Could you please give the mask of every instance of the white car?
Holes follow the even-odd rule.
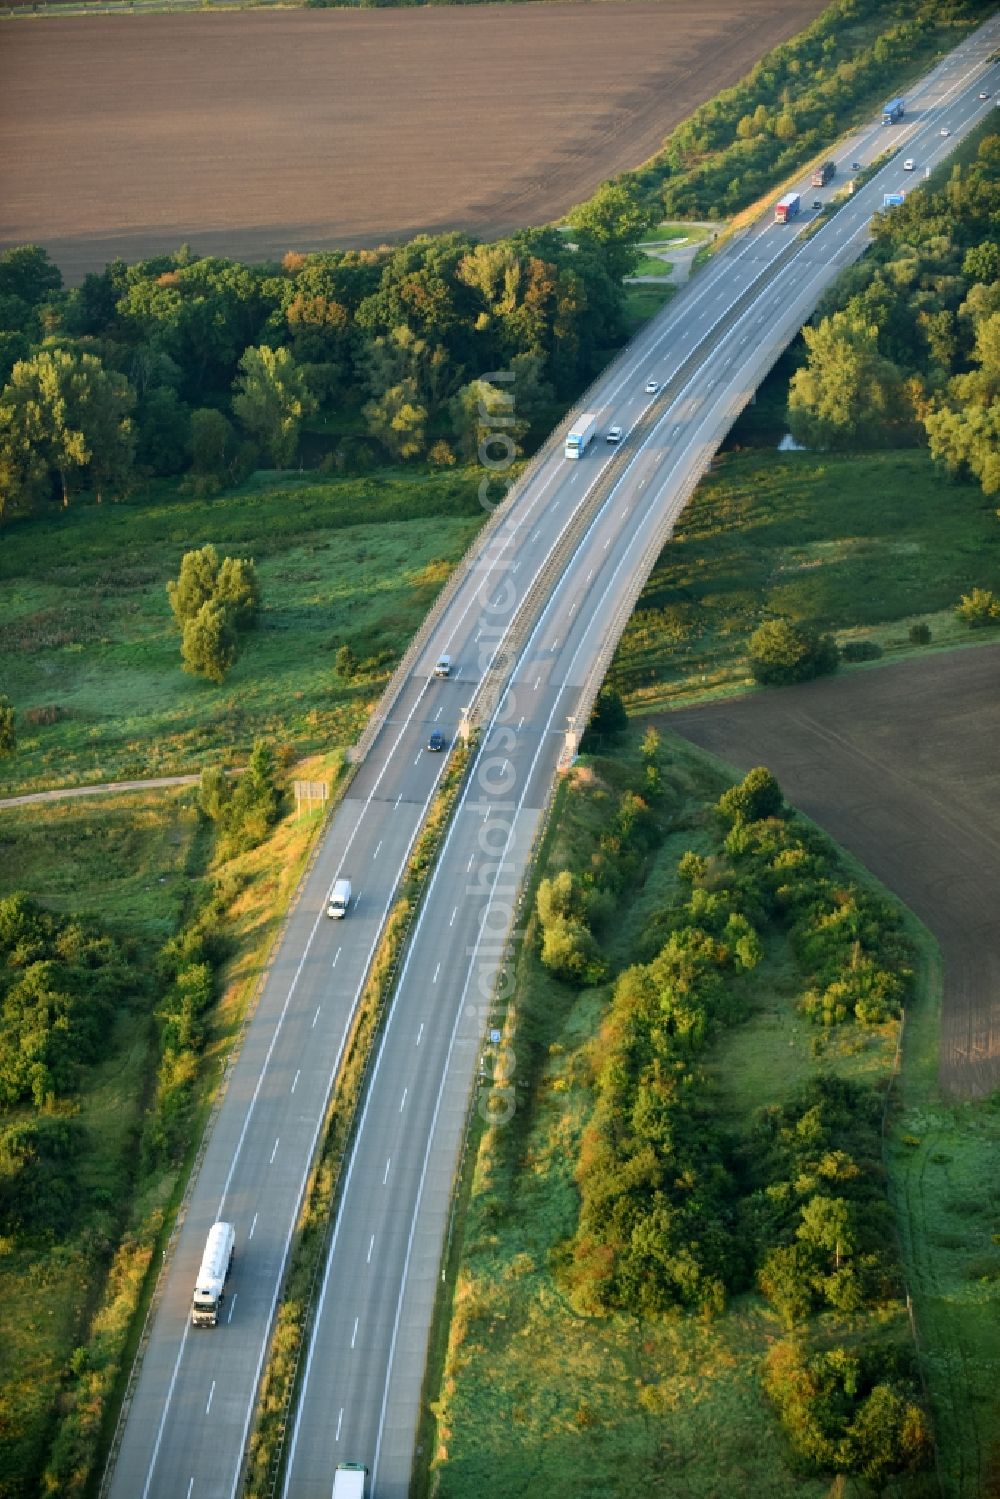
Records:
[[[942,127],[940,130],[940,135],[943,137],[947,137],[950,135],[950,131],[948,127]]]
[[[987,100],[990,96],[987,91],[981,91],[979,94],[979,100]]]
[[[915,161],[911,158],[907,158],[903,163],[903,169],[906,171],[911,171],[915,170]]]
[[[657,393],[659,386],[657,380],[651,378],[646,381],[645,390],[647,394],[653,394]]]
[[[606,435],[606,442],[609,444],[616,444],[620,443],[623,437],[623,430],[621,426],[616,424],[609,428]]]

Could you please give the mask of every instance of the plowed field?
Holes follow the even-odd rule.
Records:
[[[742,769],[764,763],[779,778],[788,800],[814,819],[908,904],[939,940],[945,965],[940,1056],[941,1085],[958,1096],[985,1096],[1000,1086],[1000,799],[997,794],[998,746],[1000,742],[1000,645],[991,645],[922,658],[667,715],[661,724]]]
[[[266,260],[292,249],[369,245],[459,226],[485,237],[557,217],[613,173],[644,160],[694,107],[739,78],[770,47],[800,30],[824,7],[821,0],[639,0],[623,3],[497,5],[396,10],[247,12],[29,19],[4,25],[0,64],[0,244],[40,242],[73,281],[118,255],[132,260],[189,241],[197,252]]]

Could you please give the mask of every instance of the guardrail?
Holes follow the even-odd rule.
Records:
[[[345,1120],[342,1150],[336,1159],[331,1192],[331,1209],[317,1252],[308,1288],[274,1451],[269,1464],[265,1492],[269,1499],[275,1499],[282,1476],[289,1416],[298,1381],[303,1349],[309,1346],[316,1313],[316,1293],[321,1273],[326,1263],[344,1164],[353,1139],[357,1116],[366,1092],[377,1040],[403,964],[406,958],[415,923],[456,804],[468,782],[475,758],[474,751],[470,751],[464,768],[447,795],[430,860],[423,876],[417,898],[412,902],[398,941],[395,954],[381,981],[371,1034],[372,1040],[363,1064],[349,1114]],[[395,884],[387,909],[392,913],[410,876],[410,864],[427,821],[423,818],[414,835],[410,852]],[[290,1262],[286,1266],[277,1306],[282,1302],[292,1271]],[[249,1447],[243,1454],[241,1469],[243,1488],[248,1481]],[[365,989],[378,958],[377,948],[363,982]],[[313,1171],[322,1158],[323,1145],[319,1142],[312,1166]],[[261,1383],[256,1394],[259,1421]]]

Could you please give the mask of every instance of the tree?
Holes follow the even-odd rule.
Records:
[[[933,403],[923,420],[932,456],[954,472],[967,470],[979,479],[984,493],[988,495],[1000,493],[1000,311],[976,318],[973,361],[978,367],[949,381],[946,395]]]
[[[253,560],[226,557],[219,566],[214,589],[214,599],[226,607],[237,631],[251,628],[256,621],[260,606],[260,592]]]
[[[219,572],[219,559],[215,547],[208,543],[204,547],[184,553],[178,578],[167,583],[166,590],[177,625],[180,629],[201,610],[202,606],[214,598]]]
[[[15,481],[21,486],[12,503],[29,503],[44,496],[45,487],[57,478],[64,506],[69,504],[74,479],[88,472],[99,499],[106,483],[125,480],[131,466],[134,442],[131,414],[135,393],[122,375],[105,371],[99,358],[56,347],[15,364],[0,400],[0,457],[7,485]]]
[[[10,756],[16,748],[16,734],[15,711],[8,698],[4,695],[0,695],[0,757]]]
[[[228,472],[235,453],[235,435],[231,424],[222,413],[211,408],[199,408],[191,414],[191,446],[192,468],[196,474],[218,480],[224,478]]]
[[[236,634],[228,612],[224,606],[209,599],[202,604],[196,614],[186,620],[183,630],[181,653],[185,670],[191,674],[201,676],[217,684],[222,682],[236,660]]]
[[[852,1466],[877,1489],[881,1489],[893,1474],[918,1471],[929,1465],[933,1449],[926,1415],[908,1390],[901,1390],[889,1382],[879,1382],[871,1390],[848,1429],[848,1436],[855,1455]]]
[[[615,689],[606,686],[601,688],[596,699],[587,728],[588,732],[597,735],[613,735],[624,731],[628,725],[628,718],[621,696]]]
[[[806,366],[795,373],[789,385],[788,422],[795,441],[816,449],[842,449],[887,443],[904,414],[901,377],[896,367],[878,352],[878,329],[847,312],[837,312],[814,327],[805,326],[802,331],[808,352]]]
[[[515,397],[512,388],[501,388],[485,380],[476,379],[463,386],[449,402],[450,421],[458,450],[469,462],[477,457],[489,467],[508,468],[520,452],[519,441],[527,431],[528,423],[520,414],[515,415]]]
[[[419,456],[426,446],[425,427],[428,416],[427,409],[418,402],[415,381],[409,377],[386,390],[380,398],[368,402],[362,409],[370,431],[393,457],[405,460]]]
[[[783,807],[783,795],[776,779],[766,767],[758,766],[749,771],[742,781],[725,792],[719,800],[716,809],[731,825],[737,821],[755,822],[765,818],[779,815]]]
[[[748,656],[752,675],[757,682],[766,685],[785,685],[835,671],[838,659],[837,647],[829,635],[823,636],[805,626],[796,626],[786,619],[780,618],[762,623],[750,638]]]
[[[172,475],[180,472],[189,462],[191,446],[191,412],[175,391],[168,386],[155,386],[140,400],[136,413],[137,448],[136,455],[138,462],[152,473],[158,475]]]
[[[643,201],[637,187],[619,181],[604,183],[590,199],[571,212],[568,221],[575,231],[588,235],[603,248],[610,274],[618,281],[633,270],[637,259],[636,243],[655,221],[655,215],[648,203]]]
[[[60,270],[50,261],[46,250],[34,245],[22,245],[0,252],[0,297],[16,297],[32,308],[63,287]]]
[[[253,438],[260,442],[270,454],[277,467],[288,467],[295,457],[301,421],[315,410],[315,403],[302,371],[287,348],[263,346],[245,349],[239,363],[239,373],[234,384],[233,411]]]

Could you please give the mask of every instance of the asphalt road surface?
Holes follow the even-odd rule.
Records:
[[[440,622],[333,821],[282,943],[235,1067],[191,1197],[129,1413],[110,1489],[114,1499],[227,1499],[236,1494],[256,1390],[296,1213],[352,1011],[398,877],[447,758],[425,748],[435,727],[452,742],[470,705],[485,731],[426,898],[383,1035],[352,1151],[290,1445],[285,1494],[296,1499],[330,1495],[337,1462],[365,1462],[377,1499],[401,1499],[408,1491],[428,1329],[466,1108],[478,1070],[491,1071],[484,1038],[503,940],[517,921],[516,889],[587,674],[620,621],[620,603],[746,400],[840,269],[859,255],[884,191],[905,187],[904,154],[930,167],[993,105],[977,98],[1000,74],[986,65],[1000,21],[984,28],[908,96],[907,119],[891,129],[873,125],[839,148],[836,185],[894,143],[900,154],[810,239],[765,221],[718,256],[605,372],[584,403],[599,416],[599,435],[580,462],[562,457],[561,429],[517,489]],[[190,1297],[208,1228],[221,1216],[236,1225],[237,1260],[222,1325],[209,1331],[190,1327]],[[338,874],[351,877],[356,897],[346,921],[327,920],[323,900]],[[451,679],[433,676],[434,660],[447,650],[456,665]],[[604,441],[612,422],[626,429],[620,447]],[[484,678],[499,689],[494,702],[479,687]]]

